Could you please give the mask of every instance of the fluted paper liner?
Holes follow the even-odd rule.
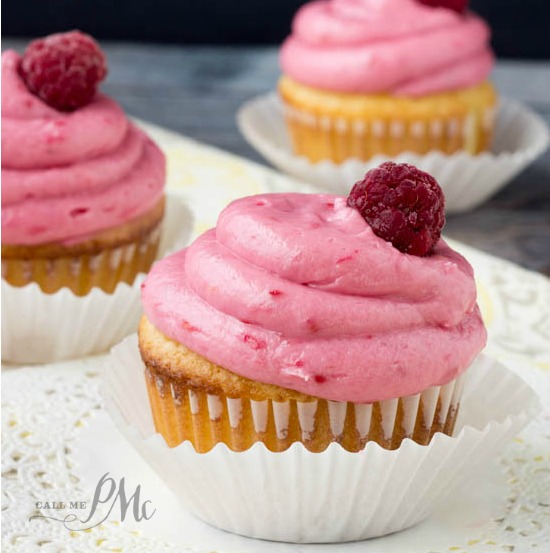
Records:
[[[452,490],[484,464],[492,460],[502,445],[522,429],[540,408],[535,392],[510,370],[490,358],[480,355],[469,370],[462,401],[461,411],[454,438],[438,433],[426,447],[406,438],[398,449],[388,450],[371,441],[361,452],[350,453],[334,442],[322,453],[312,453],[297,442],[284,452],[272,452],[259,442],[245,451],[235,453],[221,443],[206,453],[197,453],[188,441],[170,449],[161,435],[155,432],[143,374],[144,370],[134,334],[115,347],[104,365],[102,393],[106,408],[118,428],[191,513],[216,527],[251,537],[280,541],[315,543],[359,540],[382,535],[409,527],[425,519],[446,496],[452,502]]]
[[[460,113],[452,112],[445,117],[431,117],[409,121],[405,118],[400,119],[394,114],[389,118],[366,116],[352,120],[346,117],[321,115],[316,112],[288,102],[288,97],[283,103],[285,120],[293,145],[293,151],[300,156],[304,156],[313,162],[329,159],[336,163],[340,163],[351,157],[367,160],[375,156],[390,156],[408,150],[422,154],[436,149],[450,155],[461,150],[476,154],[487,150],[491,142],[495,117],[495,108],[490,106],[472,109],[465,115]]]
[[[366,404],[326,400],[319,398],[312,401],[275,401],[269,398],[228,397],[221,393],[210,393],[190,387],[167,374],[157,372],[154,366],[146,366],[145,377],[155,426],[171,448],[188,439],[199,453],[205,453],[221,441],[235,451],[247,450],[254,442],[262,442],[270,451],[283,451],[296,442],[301,442],[310,451],[319,452],[324,450],[334,441],[349,451],[359,451],[371,440],[388,449],[396,449],[406,437],[426,445],[437,431],[452,435],[460,404],[466,373],[441,386],[434,386],[414,395]]]
[[[237,117],[239,129],[249,143],[277,168],[291,175],[314,185],[320,191],[336,194],[347,194],[354,183],[362,178],[367,170],[389,159],[397,162],[413,164],[433,175],[437,179],[445,194],[447,211],[451,213],[470,210],[482,204],[547,149],[550,138],[549,131],[543,119],[523,105],[502,97],[497,112],[491,151],[473,155],[462,151],[449,155],[436,151],[424,155],[408,152],[393,156],[378,155],[366,161],[352,158],[338,164],[327,160],[315,163],[293,153],[289,134],[285,123],[283,106],[277,95],[273,93],[253,99],[242,106]]]
[[[140,287],[145,275],[141,272],[131,285],[121,281],[111,295],[98,288],[93,288],[87,295],[79,297],[66,287],[52,294],[44,293],[35,282],[21,287],[14,287],[2,279],[2,360],[14,363],[42,363],[78,357],[106,351],[129,334],[135,331],[141,314]],[[192,225],[192,215],[179,196],[168,194],[166,210],[158,256],[161,257],[170,251],[183,247],[189,238]]]
[[[162,219],[147,232],[132,241],[122,245],[108,248],[96,253],[88,253],[75,256],[65,256],[54,258],[13,259],[2,258],[2,279],[14,287],[22,287],[35,281],[44,293],[51,294],[65,288],[72,291],[79,297],[85,296],[97,287],[109,294],[114,292],[119,282],[133,283],[138,275],[148,271],[158,254],[163,223]]]

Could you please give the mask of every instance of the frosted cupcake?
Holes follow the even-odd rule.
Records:
[[[95,286],[112,293],[118,282],[132,283],[138,273],[148,270],[157,253],[164,210],[165,159],[159,148],[140,130],[133,125],[116,102],[96,90],[107,71],[105,57],[93,39],[77,31],[48,37],[32,42],[23,56],[12,50],[2,53],[2,275],[7,282],[17,287],[36,281],[44,292],[53,293],[65,286],[78,295],[85,295]]]
[[[296,441],[313,451],[322,451],[333,441],[350,451],[359,451],[371,440],[388,449],[397,448],[405,437],[426,445],[436,431],[452,434],[466,371],[485,343],[486,334],[476,302],[476,292],[471,265],[439,239],[444,220],[444,197],[435,179],[411,166],[387,163],[371,171],[355,186],[348,198],[333,195],[269,194],[248,197],[233,202],[220,214],[216,228],[204,233],[191,246],[156,263],[141,289],[145,315],[139,329],[139,342],[155,426],[171,448],[188,439],[200,453],[210,450],[219,441],[239,452],[260,441],[273,451],[283,451]]]
[[[378,154],[393,156],[406,151],[423,154],[435,149],[450,154],[462,150],[475,154],[490,148],[497,94],[487,78],[495,62],[489,45],[490,31],[485,22],[466,9],[466,1],[430,0],[320,0],[304,5],[294,18],[291,34],[282,45],[280,60],[283,75],[279,83],[279,90],[295,152],[314,162],[325,160],[341,162],[348,158],[368,159]]]

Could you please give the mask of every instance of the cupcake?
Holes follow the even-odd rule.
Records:
[[[476,301],[476,289],[471,266],[439,238],[444,220],[444,197],[434,178],[412,166],[387,163],[368,172],[347,197],[319,194],[265,194],[238,199],[221,212],[216,228],[206,232],[187,248],[156,263],[142,286],[143,317],[139,329],[139,344],[155,427],[171,448],[190,440],[197,452],[205,452],[221,441],[234,451],[243,451],[260,441],[271,451],[283,451],[298,441],[313,453],[325,450],[332,441],[353,452],[361,450],[371,441],[387,449],[397,449],[405,437],[426,445],[437,431],[452,435],[468,367],[485,344],[486,334]]]
[[[338,163],[350,158],[367,160],[376,155],[395,156],[406,151],[422,154],[435,150],[450,154],[462,150],[475,155],[489,148],[494,124],[496,93],[488,78],[495,59],[489,46],[490,32],[485,22],[467,9],[465,0],[322,0],[308,3],[299,10],[293,21],[292,33],[281,46],[280,61],[283,74],[278,87],[295,153],[316,162],[328,159]]]
[[[10,284],[18,288],[35,281],[45,293],[54,293],[65,286],[81,297],[95,286],[111,294],[119,282],[132,283],[138,273],[149,270],[157,252],[164,210],[165,159],[159,148],[127,118],[118,103],[96,90],[108,71],[104,55],[93,38],[78,31],[48,36],[30,43],[23,56],[10,49],[2,54],[2,276]]]

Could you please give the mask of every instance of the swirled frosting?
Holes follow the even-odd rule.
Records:
[[[476,302],[476,292],[471,265],[441,240],[431,256],[422,258],[402,253],[374,234],[359,212],[347,206],[345,198],[331,195],[269,194],[243,198],[232,203],[220,214],[216,228],[201,235],[191,246],[155,264],[142,289],[143,308],[151,323],[167,336],[238,375],[331,400],[369,402],[413,394],[428,387],[447,383],[467,368],[485,343],[486,334]]]
[[[297,13],[292,24],[292,33],[283,44],[280,55],[280,61],[283,72],[300,83],[329,91],[353,93],[391,93],[397,95],[418,96],[477,85],[486,79],[494,63],[494,57],[489,46],[490,32],[485,22],[473,13],[462,15],[445,8],[435,8],[422,4],[416,0],[319,0],[304,5]]]
[[[165,177],[165,159],[158,147],[142,132],[129,122],[119,105],[108,97],[98,94],[90,104],[73,112],[59,112],[28,91],[17,71],[20,57],[15,51],[5,51],[2,58],[2,244],[32,245],[53,242],[61,243],[78,242],[99,231],[118,226],[150,210],[162,196]]]

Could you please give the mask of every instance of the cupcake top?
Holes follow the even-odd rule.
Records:
[[[87,95],[81,90],[71,91],[77,105],[71,105],[68,93],[71,83],[62,81],[59,90],[53,90],[55,84],[41,82],[42,90],[29,90],[29,77],[26,81],[22,69],[25,58],[14,51],[2,52],[2,244],[34,245],[48,243],[77,243],[99,231],[118,226],[150,210],[162,196],[165,177],[165,159],[158,147],[128,120],[120,106],[113,100],[93,89]],[[93,40],[85,35],[75,32],[49,37],[41,42],[64,36],[62,55],[72,48],[72,41]],[[35,75],[50,75],[55,82],[55,71],[40,70],[39,64],[52,61],[32,59]],[[59,104],[60,93],[70,104]]]
[[[386,229],[376,231],[344,196],[288,194],[253,195],[233,202],[220,214],[216,228],[204,233],[191,246],[155,264],[143,287],[142,297],[145,315],[162,333],[217,364],[241,376],[331,400],[367,403],[416,393],[428,387],[448,383],[468,367],[485,342],[486,334],[476,301],[476,290],[471,265],[442,241],[420,245],[425,257],[404,253],[380,235],[389,230],[396,237],[401,235],[394,218]]]
[[[412,97],[454,90],[479,84],[487,78],[494,64],[494,57],[489,45],[490,30],[483,20],[471,12],[460,13],[451,9],[426,5],[417,0],[318,0],[305,5],[297,12],[292,25],[292,33],[283,43],[280,55],[282,71],[296,81],[309,86],[329,91],[353,93],[386,93]]]

